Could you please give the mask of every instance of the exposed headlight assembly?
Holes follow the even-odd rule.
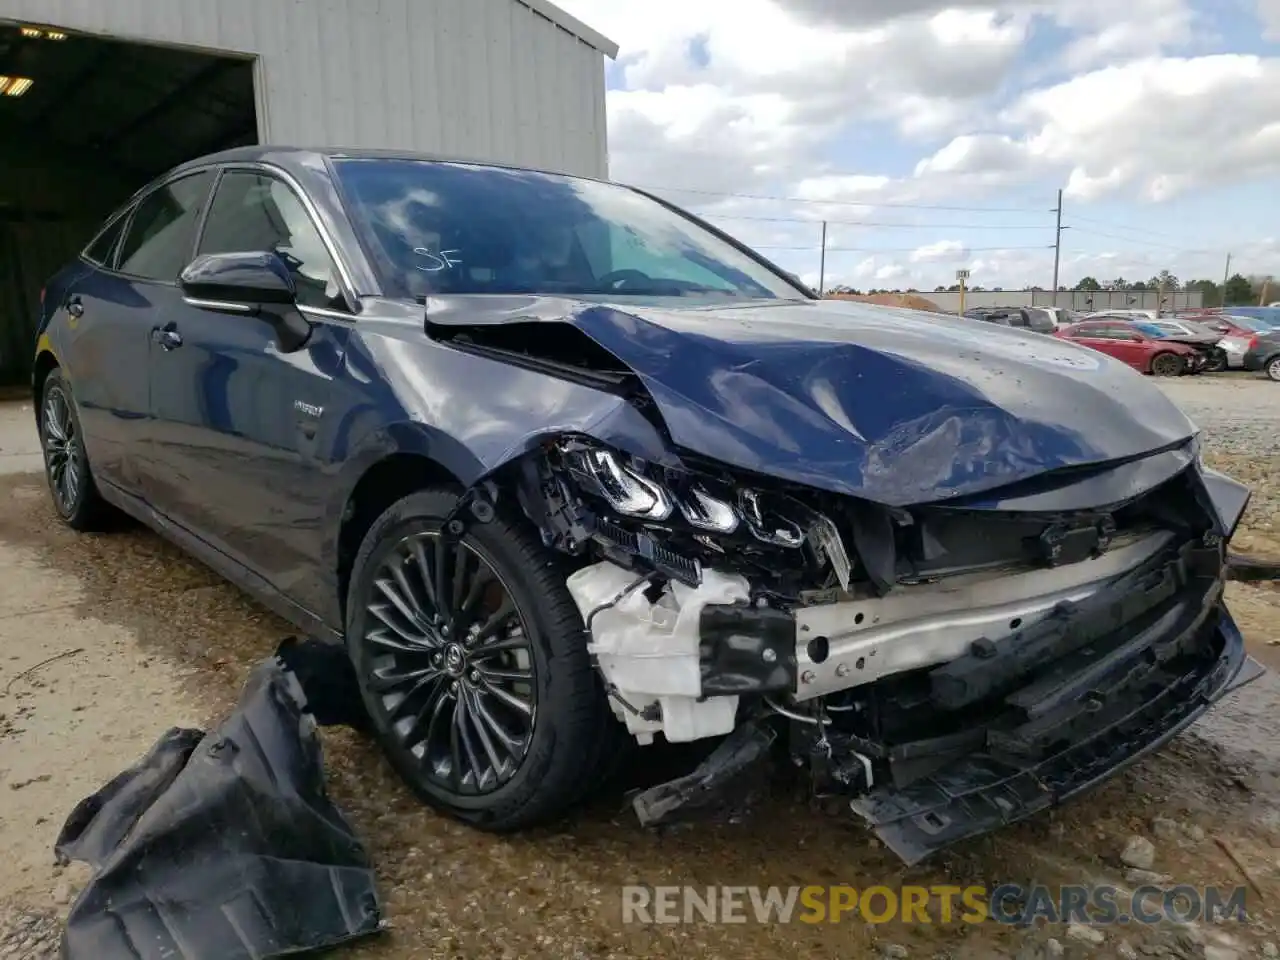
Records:
[[[737,513],[729,503],[715,498],[699,487],[695,486],[690,489],[688,496],[678,501],[681,513],[686,520],[693,526],[703,530],[725,534],[733,533],[739,527],[740,519]]]
[[[580,447],[565,452],[565,461],[573,477],[589,491],[601,497],[618,513],[625,516],[658,521],[666,520],[673,512],[673,500],[663,488],[638,472],[630,469],[612,452],[604,449]]]
[[[694,477],[681,478],[676,490],[646,474],[644,466],[611,449],[571,440],[559,446],[565,467],[581,491],[601,498],[617,515],[662,524],[677,512],[689,526],[701,532],[696,539],[714,544],[706,534],[731,535],[744,526],[754,539],[780,548],[798,550],[808,543],[819,565],[829,563],[843,586],[847,589],[853,568],[835,524],[827,517],[787,495],[761,492],[745,487],[727,495],[712,484],[722,496],[715,496]],[[713,548],[722,553],[724,549],[717,544]]]

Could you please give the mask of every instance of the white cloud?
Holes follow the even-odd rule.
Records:
[[[1151,200],[1164,200],[1201,184],[1280,173],[1280,60],[1227,54],[1194,58],[1147,59],[1078,76],[1058,86],[1029,93],[1005,115],[1031,132],[1021,140],[1031,161],[1069,169],[1067,195],[1088,200],[1132,188]]]
[[[1092,201],[1121,195],[1162,202],[1203,186],[1280,175],[1280,60],[1240,54],[1224,54],[1190,58],[1148,58],[1084,73],[1056,85],[1026,92],[1000,115],[999,123],[1015,132],[963,133],[917,163],[910,179],[809,178],[800,183],[805,196],[824,199],[919,200],[978,190],[989,195],[997,188],[1044,179],[1061,180],[1069,199]]]
[[[1221,52],[1221,37],[1196,18],[1191,0],[805,0],[559,0],[561,5],[621,43],[609,100],[611,174],[696,209],[806,278],[817,271],[817,220],[832,220],[827,281],[951,283],[952,264],[939,260],[947,242],[960,245],[1006,286],[1029,281],[1047,285],[1052,274],[1052,198],[1057,187],[1066,188],[1069,211],[1088,203],[1145,203],[1154,210],[1213,185],[1245,183],[1280,174],[1280,59]],[[1002,229],[1044,230],[1040,233],[969,233],[902,205],[1017,207],[1021,220]],[[1103,269],[1112,255],[1137,270],[1149,259],[1160,270],[1175,261],[1134,240],[1084,267]],[[1256,0],[1258,16],[1280,37],[1280,0]],[[896,221],[897,232],[836,224],[840,220]],[[1234,0],[1225,16],[1245,19],[1256,33],[1248,0]],[[1178,221],[1168,228],[1192,238],[1187,246],[1203,246],[1193,226]],[[954,215],[956,223],[968,221],[998,222],[987,215]],[[1063,281],[1078,265],[1064,254]]]
[[[909,258],[912,263],[925,263],[958,262],[968,258],[969,252],[965,244],[956,240],[942,240],[922,246],[911,252]]]

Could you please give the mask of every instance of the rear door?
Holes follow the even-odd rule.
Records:
[[[1151,350],[1149,341],[1130,324],[1114,324],[1107,327],[1104,335],[1112,341],[1111,354],[1137,370],[1145,370]]]
[[[96,476],[136,497],[145,494],[144,477],[149,468],[149,339],[151,329],[172,313],[181,302],[175,278],[191,257],[197,225],[208,196],[213,173],[201,170],[163,183],[144,196],[85,252],[96,264],[67,286],[57,308],[66,311],[71,346],[66,359],[77,402],[88,455]]]
[[[155,497],[172,506],[174,520],[265,579],[269,584],[309,610],[319,609],[321,535],[332,432],[323,415],[330,404],[330,385],[340,369],[352,319],[334,260],[301,196],[285,180],[260,168],[232,168],[221,173],[197,248],[200,254],[273,251],[288,264],[298,289],[300,310],[314,325],[309,341],[300,351],[280,352],[273,327],[265,319],[184,304],[166,342],[152,345],[152,411],[158,468],[152,480]]]

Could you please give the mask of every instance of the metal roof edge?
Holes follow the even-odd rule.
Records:
[[[516,0],[566,30],[610,58],[616,60],[619,50],[619,45],[560,8],[548,0]]]

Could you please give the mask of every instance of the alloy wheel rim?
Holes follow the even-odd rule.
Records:
[[[1280,381],[1280,358],[1272,360],[1268,368],[1268,374],[1271,379],[1278,381]]]
[[[537,686],[530,634],[506,584],[487,560],[466,543],[445,538],[438,531],[415,534],[399,542],[377,570],[365,605],[366,621],[363,638],[368,654],[367,683],[385,715],[387,733],[420,764],[426,777],[438,788],[460,795],[483,795],[499,788],[515,777],[527,754],[537,715]]]
[[[44,438],[44,449],[47,473],[60,509],[64,513],[72,513],[78,501],[82,482],[82,459],[80,441],[65,393],[56,387],[49,391],[43,414]]]
[[[1157,358],[1155,369],[1158,375],[1171,375],[1178,368],[1178,361],[1174,358],[1170,356]]]

